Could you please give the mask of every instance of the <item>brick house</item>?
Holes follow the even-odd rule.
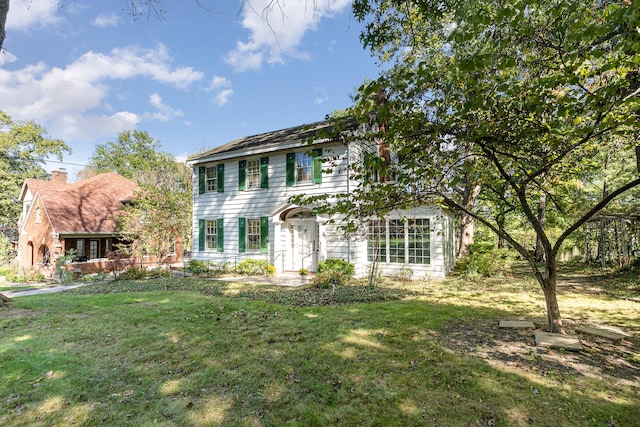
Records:
[[[67,171],[52,171],[52,180],[25,179],[19,199],[24,205],[18,224],[19,233],[17,258],[19,266],[22,270],[34,268],[50,277],[54,272],[55,259],[66,254],[73,248],[77,256],[74,266],[84,273],[101,272],[109,262],[108,255],[121,243],[115,218],[124,204],[133,200],[138,186],[133,182],[113,172],[100,174],[78,182],[67,183]],[[173,253],[165,262],[180,262],[182,258],[180,244],[176,241]]]

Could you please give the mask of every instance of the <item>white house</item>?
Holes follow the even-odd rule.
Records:
[[[188,161],[194,173],[193,216],[193,258],[234,265],[246,259],[265,259],[280,272],[297,271],[303,267],[315,272],[319,262],[331,258],[342,259],[355,265],[357,275],[364,276],[377,256],[379,271],[386,275],[394,275],[411,268],[414,278],[425,277],[441,278],[448,274],[455,261],[453,213],[439,206],[433,205],[392,213],[383,220],[375,219],[364,225],[365,231],[360,235],[345,236],[340,227],[340,217],[330,224],[327,217],[318,216],[311,207],[291,204],[290,197],[301,194],[308,195],[342,193],[354,188],[350,165],[359,160],[359,150],[352,144],[345,144],[342,140],[314,139],[318,132],[331,126],[328,121],[310,124],[242,138],[192,157]],[[323,167],[322,159],[331,159],[331,167]]]

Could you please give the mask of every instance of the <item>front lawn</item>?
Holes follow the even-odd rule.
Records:
[[[388,283],[378,288],[359,287],[338,290],[292,289],[191,279],[164,279],[91,285],[66,293],[17,298],[10,308],[0,309],[0,425],[22,426],[41,425],[238,425],[242,426],[319,425],[559,426],[564,425],[637,425],[640,411],[640,358],[637,337],[616,346],[583,337],[587,350],[580,355],[537,349],[530,341],[531,332],[506,332],[496,328],[499,319],[528,317],[540,324],[544,318],[543,296],[530,279],[520,276],[472,283],[452,278],[441,282]],[[614,325],[636,334],[640,333],[639,303],[591,293],[577,294],[568,289],[558,298],[569,329],[579,322]],[[593,353],[605,351],[604,360]]]

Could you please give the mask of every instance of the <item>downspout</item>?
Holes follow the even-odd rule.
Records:
[[[347,194],[351,193],[350,192],[350,145],[347,141],[346,153],[347,159],[347,168],[346,172],[347,182]],[[352,236],[348,235],[347,240],[347,245],[348,251],[347,258],[347,262],[351,263],[351,237]],[[344,137],[343,140],[344,142]]]

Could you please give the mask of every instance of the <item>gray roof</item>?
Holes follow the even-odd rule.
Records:
[[[280,148],[289,147],[293,145],[302,145],[306,144],[315,137],[326,138],[330,135],[330,131],[334,128],[334,123],[330,121],[327,120],[293,127],[240,138],[205,152],[194,155],[189,158],[189,162],[196,163],[201,160],[226,154],[233,154],[242,155],[247,151],[253,151],[259,148],[263,148],[267,151],[273,151]],[[346,129],[352,129],[358,124],[354,119],[350,118],[343,121],[342,124]],[[327,133],[318,135],[322,130]]]

